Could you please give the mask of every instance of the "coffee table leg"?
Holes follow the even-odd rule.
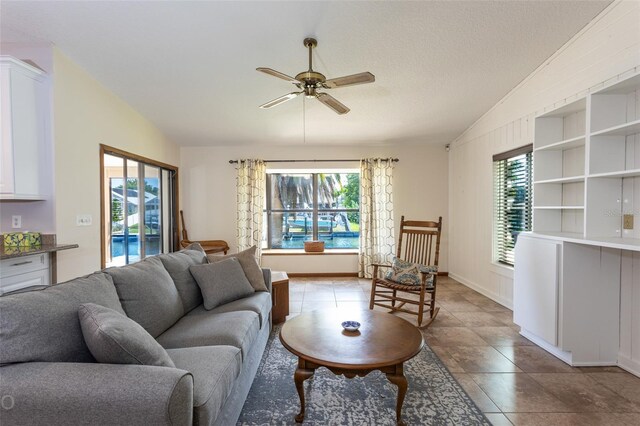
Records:
[[[396,408],[396,413],[397,421],[398,425],[403,425],[404,423],[401,419],[401,411],[406,393],[408,384],[406,378],[403,373],[403,364],[397,364],[394,373],[387,373],[386,376],[389,381],[398,387],[398,394]]]
[[[305,410],[305,404],[303,382],[309,378],[314,375],[314,370],[306,368],[306,364],[304,360],[299,358],[298,367],[294,374],[294,380],[297,391],[299,396],[300,402],[300,410],[299,414],[295,416],[295,421],[299,423],[303,422],[304,418]]]

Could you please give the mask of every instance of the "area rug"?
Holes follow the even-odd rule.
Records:
[[[375,371],[362,378],[347,379],[343,376],[336,376],[325,368],[319,368],[313,377],[304,382],[306,406],[304,425],[395,425],[395,409],[397,390],[380,371]],[[421,353],[405,364],[405,374],[409,384],[402,411],[403,419],[407,425],[491,425],[488,421],[430,348],[426,344]],[[238,425],[295,425],[294,417],[299,411],[299,398],[294,385],[293,376],[298,359],[282,346],[278,337],[281,325],[273,329],[255,379],[238,421]]]

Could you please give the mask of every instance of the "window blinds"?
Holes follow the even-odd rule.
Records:
[[[518,234],[523,231],[530,231],[532,224],[532,144],[528,146],[494,156],[494,258],[497,262],[514,266],[514,249]]]

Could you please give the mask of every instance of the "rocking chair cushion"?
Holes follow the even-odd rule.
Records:
[[[396,257],[393,258],[392,266],[385,275],[385,279],[394,282],[406,285],[421,285],[422,281],[422,273],[429,273],[426,284],[428,288],[433,286],[433,278],[438,269],[437,266],[427,266],[402,260]]]

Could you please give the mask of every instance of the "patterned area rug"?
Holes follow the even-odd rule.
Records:
[[[319,368],[313,377],[304,382],[306,406],[304,425],[395,425],[395,409],[397,390],[380,371],[375,371],[362,378],[347,379],[343,376],[336,376],[325,368]],[[407,425],[491,425],[488,421],[430,348],[426,344],[421,353],[406,363],[404,370],[409,384],[402,411],[403,419]],[[238,421],[238,425],[295,425],[294,416],[299,412],[299,400],[292,377],[297,365],[297,358],[282,346],[278,337],[281,326],[275,326],[272,332],[256,376]]]

